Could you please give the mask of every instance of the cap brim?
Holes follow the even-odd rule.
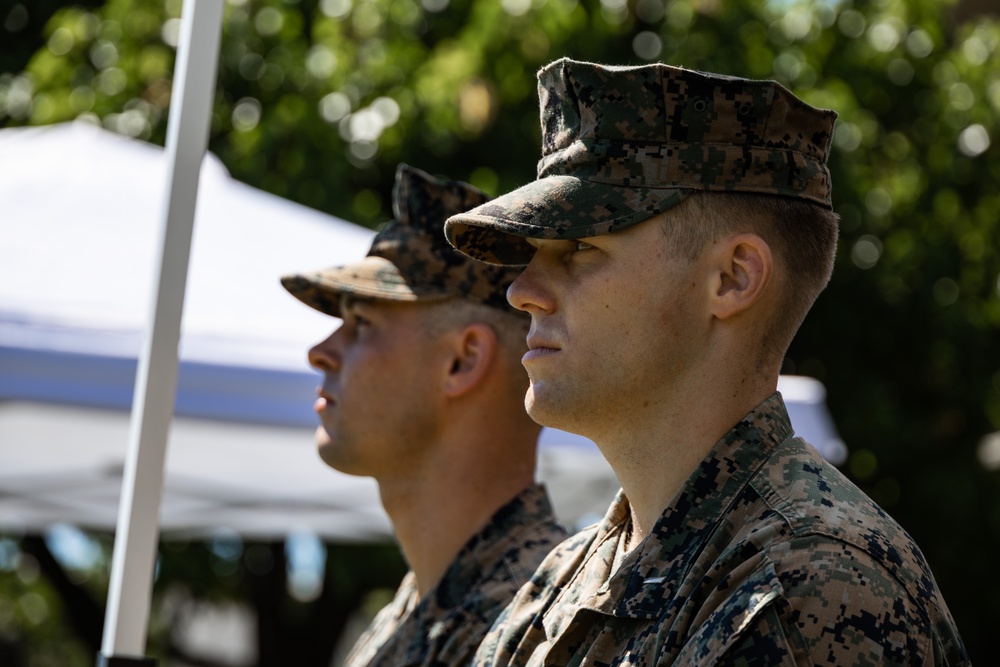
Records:
[[[523,265],[529,262],[535,249],[525,239],[577,239],[612,233],[642,222],[679,204],[692,190],[669,188],[622,187],[569,176],[550,176],[532,182],[465,213],[450,217],[445,223],[445,233],[450,243],[459,251],[477,260],[500,265]]]
[[[412,284],[399,270],[397,266],[385,258],[369,255],[361,261],[353,264],[305,273],[288,275],[281,278],[281,283],[285,289],[305,304],[328,315],[341,318],[340,297],[344,294],[350,294],[365,298],[406,302],[441,300],[455,295],[452,291]]]

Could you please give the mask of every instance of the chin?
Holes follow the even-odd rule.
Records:
[[[546,400],[546,396],[544,391],[539,391],[539,387],[532,385],[528,390],[525,397],[525,408],[528,415],[537,423],[543,426],[563,429],[565,427],[561,424],[564,416],[558,408],[558,406],[554,406],[552,400]]]
[[[329,467],[340,470],[341,465],[336,448],[328,441],[323,443],[317,443],[317,452],[321,460]]]
[[[578,402],[574,403],[571,398],[564,395],[555,395],[541,386],[533,386],[528,389],[525,399],[525,408],[527,413],[534,421],[540,425],[590,437],[583,432],[587,427],[587,416],[592,415],[594,411],[589,410]]]
[[[362,475],[365,473],[353,471],[350,459],[346,454],[344,447],[338,445],[326,430],[321,425],[317,430],[315,435],[317,452],[320,458],[326,465],[335,470],[348,474]]]
[[[346,455],[340,448],[328,446],[318,448],[318,454],[322,461],[329,467],[341,473],[353,476],[367,477],[372,476],[370,471],[359,464],[359,462]]]

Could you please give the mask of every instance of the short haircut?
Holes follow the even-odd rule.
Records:
[[[698,192],[688,197],[678,206],[664,213],[664,229],[671,245],[692,259],[696,258],[704,247],[718,238],[740,233],[754,233],[768,244],[775,256],[782,292],[774,317],[761,338],[765,359],[781,360],[809,310],[828,282],[832,273],[838,236],[839,216],[832,211],[805,200],[742,192]]]
[[[530,319],[525,314],[510,310],[504,310],[473,299],[461,297],[453,297],[441,301],[422,304],[429,308],[430,317],[425,320],[426,324],[425,333],[436,338],[448,331],[475,323],[483,323],[490,327],[497,336],[501,357],[515,372],[523,375],[527,384],[527,375],[521,366],[521,359],[527,348],[526,338],[530,325]]]

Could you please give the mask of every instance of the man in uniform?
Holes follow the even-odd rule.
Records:
[[[540,428],[524,413],[523,396],[528,381],[520,364],[529,318],[509,307],[504,294],[516,272],[475,262],[452,250],[440,232],[446,217],[487,201],[483,193],[464,183],[439,180],[403,164],[398,169],[394,193],[394,221],[376,235],[368,256],[355,264],[282,278],[283,286],[305,304],[344,321],[331,336],[308,351],[310,363],[325,375],[315,408],[322,422],[316,433],[319,454],[328,465],[345,473],[373,476],[410,568],[391,603],[381,611],[354,647],[345,664],[350,666],[467,665],[492,622],[545,556],[566,534],[556,522],[545,490],[534,483],[536,444]]]
[[[775,82],[733,78],[660,65],[622,69],[560,59],[539,71],[543,146],[537,181],[447,221],[446,233],[457,248],[488,263],[527,266],[508,291],[509,302],[533,317],[524,364],[531,379],[525,407],[538,422],[591,437],[611,464],[623,488],[601,523],[557,547],[495,625],[475,660],[483,665],[872,665],[963,664],[968,658],[949,611],[916,544],[889,516],[793,433],[776,381],[786,348],[832,272],[837,233],[826,160],[836,113],[810,107]]]

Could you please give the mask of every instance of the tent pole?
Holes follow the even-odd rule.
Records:
[[[145,651],[157,541],[167,439],[175,400],[181,322],[200,169],[206,149],[214,94],[224,0],[184,0],[167,133],[168,185],[161,231],[159,261],[153,304],[137,372],[128,445],[119,510],[102,646],[97,658],[97,667],[125,667],[156,664],[154,660],[142,657]]]

